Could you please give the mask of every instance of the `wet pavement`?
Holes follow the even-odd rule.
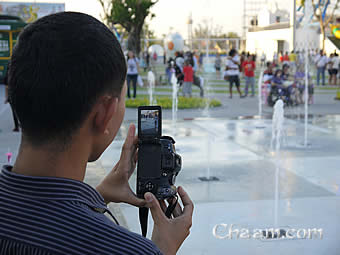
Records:
[[[181,249],[180,254],[261,254],[272,253],[281,254],[335,254],[340,245],[337,241],[336,230],[340,225],[340,132],[340,116],[314,116],[310,116],[308,148],[304,148],[304,128],[303,119],[296,116],[286,116],[284,127],[284,136],[282,140],[282,149],[277,156],[271,149],[271,120],[254,118],[230,119],[208,119],[204,118],[178,121],[175,130],[171,121],[163,121],[163,134],[175,135],[176,147],[183,160],[183,168],[177,179],[177,184],[183,186],[189,193],[195,204],[194,222],[190,236]],[[278,226],[286,228],[323,228],[323,240],[314,240],[302,239],[269,241],[265,240],[221,240],[213,236],[213,228],[217,223],[234,224],[240,228],[274,228],[274,204],[276,160],[279,160],[280,172]],[[138,220],[138,209],[125,205],[121,206],[130,230],[140,232]],[[103,166],[108,170],[112,167],[113,155],[118,155],[122,141],[110,146],[101,159]],[[201,182],[198,177],[208,177],[215,176],[220,181]],[[124,137],[128,125],[127,121],[122,128],[121,137]],[[131,185],[135,187],[136,175],[131,177]]]
[[[227,100],[227,95],[217,95],[223,103],[222,107],[210,111],[211,118],[204,118],[203,110],[182,110],[178,112],[179,120],[175,129],[171,122],[171,110],[163,110],[163,134],[174,135],[178,152],[183,157],[183,168],[177,179],[177,184],[183,186],[189,193],[195,204],[195,209],[191,233],[178,254],[331,254],[337,254],[340,247],[337,231],[340,225],[340,117],[340,101],[332,101],[332,97],[327,95],[316,95],[315,102],[310,108],[308,135],[308,148],[303,147],[304,140],[303,107],[287,108],[282,143],[282,149],[277,158],[271,149],[271,120],[272,108],[264,107],[265,118],[261,119],[257,116],[257,102],[255,98]],[[280,195],[278,225],[284,228],[323,228],[323,239],[300,239],[272,241],[265,240],[219,239],[213,235],[213,229],[218,223],[233,224],[238,228],[274,228],[274,202],[276,161],[278,157],[280,169]],[[137,109],[127,109],[124,122],[114,142],[104,153],[98,162],[106,170],[93,168],[87,172],[86,181],[93,185],[112,168],[119,158],[122,145],[127,133],[128,124],[137,122]],[[21,134],[12,132],[13,125],[9,106],[3,104],[3,86],[0,87],[0,163],[5,163],[5,152],[11,151],[15,160]],[[121,205],[124,219],[130,230],[140,233],[138,218],[138,209],[127,205]],[[208,177],[208,170],[210,176],[216,176],[220,181],[206,182],[199,181],[199,177]],[[135,174],[131,179],[131,185],[135,188]]]

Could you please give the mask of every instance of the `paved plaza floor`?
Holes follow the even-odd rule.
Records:
[[[271,150],[271,123],[272,108],[264,107],[264,118],[257,117],[257,98],[240,99],[236,97],[230,100],[226,94],[213,94],[209,96],[219,98],[222,102],[222,107],[210,110],[208,115],[202,110],[182,110],[178,112],[178,121],[175,126],[171,121],[171,110],[164,110],[163,115],[163,135],[173,135],[176,140],[176,147],[183,160],[183,167],[177,179],[177,183],[186,189],[195,203],[195,209],[191,234],[180,249],[179,254],[319,254],[339,254],[340,244],[337,230],[340,226],[340,102],[333,100],[335,94],[315,93],[314,103],[310,108],[308,135],[308,148],[303,148],[304,138],[303,107],[287,108],[281,150],[277,156]],[[275,175],[278,165],[280,180],[279,182],[278,226],[287,229],[323,229],[323,239],[316,237],[311,240],[294,238],[290,240],[242,239],[235,236],[231,239],[218,239],[213,234],[214,227],[219,224],[234,224],[234,229],[245,228],[251,230],[275,227],[274,219]],[[121,147],[126,136],[129,123],[137,123],[137,109],[127,109],[124,122],[115,140],[104,153],[97,163],[101,170],[96,172],[95,168],[88,169],[86,181],[93,183],[112,168],[119,158]],[[3,86],[0,87],[0,162],[5,162],[5,154],[8,150],[16,154],[21,133],[12,133],[13,125],[9,105],[3,105]],[[130,230],[140,233],[138,218],[138,209],[127,205],[121,205],[119,212],[126,225]],[[202,182],[199,177],[217,176],[218,181]],[[130,181],[135,188],[136,177],[134,173]]]

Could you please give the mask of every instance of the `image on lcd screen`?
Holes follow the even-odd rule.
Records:
[[[141,127],[141,131],[142,135],[153,136],[157,136],[159,133],[159,110],[142,110],[141,113],[141,124],[140,122]]]

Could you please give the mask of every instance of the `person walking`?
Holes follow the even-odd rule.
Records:
[[[183,96],[186,97],[191,97],[192,95],[192,84],[194,80],[194,71],[192,66],[190,65],[189,60],[186,60],[184,63],[183,71],[184,75],[183,92]]]
[[[137,59],[132,51],[130,51],[128,52],[127,61],[127,87],[128,85],[127,94],[128,98],[131,98],[130,93],[130,85],[132,81],[133,89],[133,98],[136,98],[137,82],[138,75],[139,71],[139,64],[138,59]]]
[[[243,67],[246,85],[245,86],[245,98],[248,94],[248,89],[250,85],[251,87],[252,93],[251,97],[254,97],[255,95],[255,73],[254,73],[256,66],[253,55],[249,55],[248,59],[245,62],[244,60]]]
[[[231,49],[229,53],[229,57],[227,58],[226,65],[226,70],[225,74],[226,78],[229,82],[229,86],[230,98],[232,98],[232,91],[233,85],[234,83],[240,96],[240,98],[243,98],[243,96],[240,90],[240,81],[239,76],[240,70],[239,72],[240,66],[240,59],[235,49]]]
[[[320,84],[320,76],[322,76],[322,85],[325,86],[325,74],[326,66],[328,62],[328,58],[327,57],[324,53],[323,50],[320,50],[319,54],[315,57],[315,62],[317,70],[317,86],[321,85]]]

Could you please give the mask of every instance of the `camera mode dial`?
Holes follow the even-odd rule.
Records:
[[[151,191],[154,189],[154,184],[151,182],[147,182],[145,185],[146,190]]]

